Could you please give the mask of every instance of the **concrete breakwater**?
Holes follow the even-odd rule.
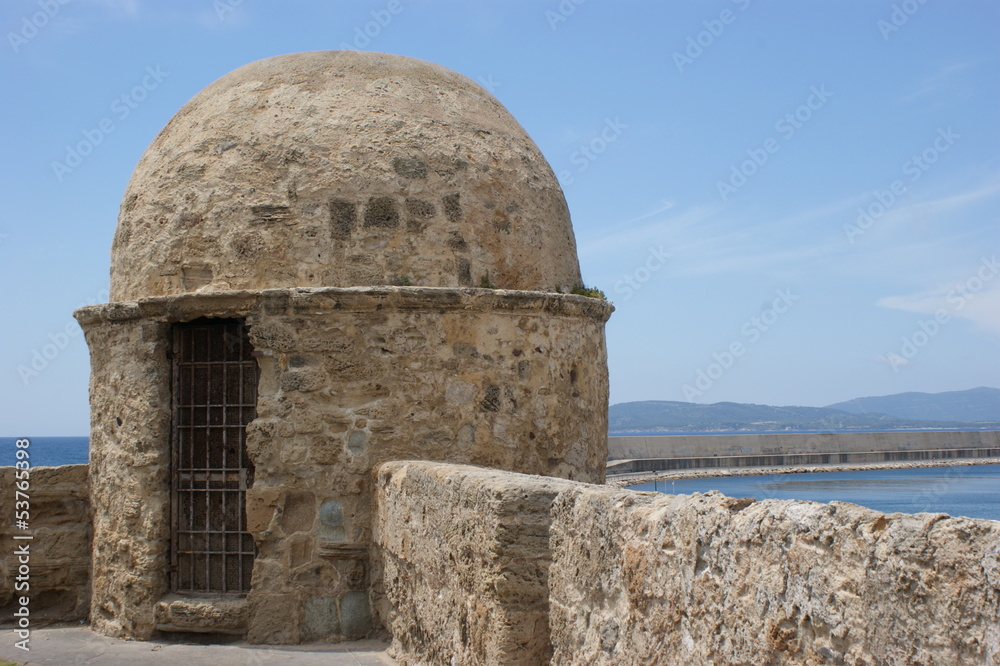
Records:
[[[932,464],[957,460],[970,460],[1000,457],[1000,431],[922,431],[918,432],[749,434],[609,437],[608,475],[684,470],[777,467],[796,467],[820,465],[854,465],[924,462]]]
[[[865,470],[894,470],[926,468],[957,467],[979,465],[1000,465],[1000,456],[991,458],[959,459],[936,461],[916,461],[897,463],[866,463],[770,467],[722,468],[709,468],[651,472],[613,474],[609,471],[605,485],[618,488],[627,488],[656,481],[665,481],[689,479],[810,473],[822,473]]]

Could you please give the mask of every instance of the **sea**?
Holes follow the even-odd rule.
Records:
[[[824,472],[701,478],[653,482],[630,486],[635,490],[657,491],[667,494],[689,494],[717,490],[728,496],[759,499],[790,499],[823,502],[838,501],[849,502],[887,513],[896,512],[914,513],[929,512],[1000,521],[1000,465],[974,465],[966,466]]]
[[[641,484],[632,487],[637,490],[651,490],[672,494],[687,494],[717,490],[729,496],[762,499],[791,499],[827,502],[835,500],[854,503],[884,512],[934,512],[1000,521],[1000,465],[967,466],[828,472],[699,478]],[[89,437],[79,437],[29,437],[28,459],[32,467],[88,463]],[[16,437],[0,437],[0,466],[13,466],[16,461]]]
[[[27,439],[29,443],[26,449],[29,463],[31,467],[64,465],[69,464],[87,464],[89,459],[89,437],[29,437],[25,438],[7,437],[0,437],[0,466],[14,466],[16,461],[18,448],[15,443],[20,439]]]

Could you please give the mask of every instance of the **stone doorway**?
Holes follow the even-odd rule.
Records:
[[[246,491],[253,481],[254,468],[246,453],[246,426],[256,415],[258,372],[245,321],[232,319],[201,319],[172,326],[171,530],[170,591],[183,595],[244,595],[249,591],[256,546],[246,527]]]

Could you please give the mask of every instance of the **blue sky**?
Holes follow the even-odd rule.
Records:
[[[425,59],[452,68],[487,86],[532,135],[560,178],[571,210],[586,283],[602,288],[618,308],[607,327],[612,402],[649,399],[824,405],[858,396],[1000,385],[1000,45],[1000,3],[938,0],[645,2],[598,0],[459,2],[401,0],[322,2],[90,0],[5,1],[0,7],[5,152],[0,247],[7,316],[0,329],[0,432],[9,435],[86,434],[89,358],[71,310],[83,303],[107,301],[109,250],[122,192],[141,153],[172,115],[201,88],[240,65],[279,53],[359,47]]]

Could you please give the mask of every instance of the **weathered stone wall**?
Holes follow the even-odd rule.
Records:
[[[932,514],[886,514],[844,503],[738,500],[714,493],[700,496],[662,496],[581,487],[557,499],[553,510],[551,588],[551,620],[556,662],[649,663],[668,654],[679,663],[899,663],[922,664],[997,663],[1000,657],[1000,523]]]
[[[435,464],[391,462],[378,468],[376,482],[375,560],[381,568],[375,582],[380,594],[379,615],[393,636],[395,656],[404,663],[469,664],[542,664],[551,657],[548,599],[549,538],[551,503],[560,492],[570,492],[575,484],[563,480],[528,477],[484,469]]]
[[[17,470],[13,467],[0,467],[0,487],[7,496],[4,500],[5,518],[0,524],[0,622],[10,622],[22,596],[30,597],[30,616],[33,627],[40,621],[69,621],[86,619],[89,614],[91,526],[88,491],[88,465],[67,465],[65,466],[31,468],[29,477],[30,529],[26,531],[16,529],[13,520],[13,504]],[[18,569],[21,564],[15,550],[27,543],[29,552],[29,590],[16,590]],[[15,535],[31,535],[32,540],[14,540]]]
[[[165,594],[170,539],[169,524],[170,399],[169,328],[165,323],[132,318],[124,309],[112,309],[105,318],[90,320],[83,326],[91,355],[90,403],[91,407],[90,468],[93,533],[91,624],[96,630],[109,635],[149,638],[155,630],[153,603]]]
[[[375,628],[370,609],[371,469],[382,461],[413,458],[462,462],[552,476],[602,482],[606,447],[607,376],[603,325],[612,308],[605,302],[578,296],[494,290],[406,288],[285,290],[188,295],[85,308],[78,313],[92,351],[92,458],[95,470],[94,624],[103,632],[147,638],[158,626],[177,626],[177,616],[198,611],[190,607],[153,609],[164,596],[169,543],[169,362],[165,355],[170,323],[202,316],[246,318],[260,367],[257,418],[247,428],[247,451],[255,466],[255,480],[247,495],[247,525],[259,548],[246,609],[228,615],[246,618],[248,640],[265,643],[290,643],[362,636]]]
[[[540,632],[548,625],[553,663],[636,664],[659,663],[893,663],[940,664],[1000,662],[1000,523],[932,514],[885,514],[848,504],[734,499],[720,495],[668,496],[427,462],[392,462],[378,470],[376,536],[386,568],[384,580],[397,657],[406,662],[504,662],[507,656],[493,657],[501,644],[483,638],[504,635],[506,617],[523,617],[528,609],[548,608],[548,619],[535,624]],[[528,507],[531,540],[507,519],[516,506]],[[514,594],[498,593],[529,571],[538,576]],[[438,502],[452,502],[463,508],[450,518]]]
[[[111,299],[120,301],[190,292],[297,287],[344,287],[401,284],[441,287],[479,286],[483,278],[504,289],[549,291],[570,289],[581,280],[569,210],[554,173],[531,138],[495,98],[472,80],[438,65],[390,54],[341,51],[286,54],[249,64],[222,77],[191,99],[156,137],[136,167],[125,193],[112,249]]]

